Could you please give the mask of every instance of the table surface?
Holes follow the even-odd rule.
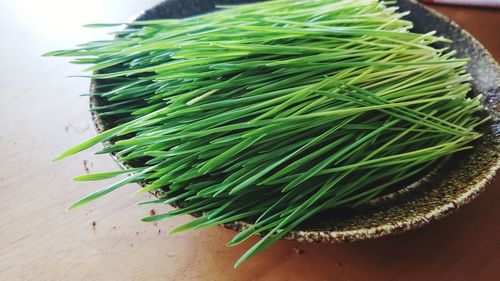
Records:
[[[110,157],[92,155],[97,148],[55,163],[50,160],[65,149],[95,135],[88,110],[88,99],[77,95],[87,93],[89,82],[87,78],[64,78],[80,74],[81,67],[68,64],[65,59],[42,58],[40,54],[51,50],[71,47],[77,44],[106,36],[106,30],[81,28],[81,24],[97,22],[120,22],[159,1],[151,0],[135,1],[111,0],[64,1],[60,0],[32,1],[0,1],[0,105],[0,201],[0,280],[406,280],[498,280],[500,273],[500,206],[500,180],[494,181],[481,196],[462,209],[446,218],[417,230],[376,240],[342,244],[305,244],[289,241],[281,241],[235,270],[232,264],[255,240],[234,248],[225,246],[235,233],[219,227],[173,235],[167,233],[173,226],[189,220],[187,216],[156,224],[140,222],[139,218],[148,214],[152,208],[135,205],[149,195],[131,195],[138,187],[129,185],[92,204],[70,212],[65,209],[71,202],[102,186],[103,182],[76,183],[71,181],[72,177],[83,173],[111,170],[117,168]],[[500,11],[455,7],[433,6],[457,22],[484,44],[496,58],[500,60]]]

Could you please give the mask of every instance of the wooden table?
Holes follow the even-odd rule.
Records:
[[[107,156],[94,156],[90,150],[60,162],[51,161],[60,151],[95,135],[88,111],[87,98],[77,96],[88,91],[89,79],[63,77],[80,74],[80,67],[68,64],[66,60],[40,57],[44,52],[103,37],[105,30],[81,29],[83,23],[122,21],[159,1],[88,0],[82,1],[1,1],[0,6],[0,95],[1,101],[0,122],[0,280],[311,280],[500,280],[500,196],[499,181],[493,182],[484,194],[456,213],[440,221],[412,232],[372,241],[332,245],[318,244],[308,245],[283,240],[234,271],[233,263],[255,240],[235,248],[224,246],[235,233],[221,228],[170,235],[166,233],[172,226],[190,220],[188,216],[156,224],[140,222],[139,218],[148,214],[151,208],[135,205],[148,195],[130,196],[138,187],[130,185],[90,205],[71,212],[64,210],[69,203],[102,186],[104,182],[76,183],[69,179],[82,173],[116,169],[115,163]],[[483,43],[500,60],[500,12],[477,9],[435,6],[438,10],[455,20]]]

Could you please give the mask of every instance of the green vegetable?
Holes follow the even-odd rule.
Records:
[[[340,0],[276,1],[224,8],[216,12],[191,18],[133,22],[114,39],[87,43],[76,49],[52,52],[46,55],[76,57],[74,63],[91,64],[92,77],[100,81],[97,94],[106,104],[95,109],[113,128],[63,153],[58,159],[74,154],[103,141],[113,141],[101,153],[116,153],[123,162],[133,163],[133,169],[82,176],[75,180],[97,180],[127,173],[131,175],[76,202],[70,208],[79,207],[130,182],[143,182],[148,185],[143,191],[162,190],[165,197],[144,204],[158,204],[182,201],[182,207],[167,213],[145,217],[143,221],[158,221],[181,215],[202,212],[203,216],[173,230],[173,232],[206,227],[244,219],[255,224],[240,233],[228,244],[235,245],[254,235],[263,235],[262,239],[239,259],[236,266],[263,250],[305,221],[322,211],[340,206],[358,206],[426,171],[443,156],[471,148],[470,142],[481,136],[473,129],[486,120],[474,114],[480,110],[480,97],[468,98],[470,76],[464,71],[468,60],[454,57],[454,51],[434,46],[448,44],[450,40],[430,34],[410,33],[412,23],[402,19],[405,14],[376,1]]]

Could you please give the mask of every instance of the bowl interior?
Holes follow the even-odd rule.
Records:
[[[406,18],[414,23],[414,31],[421,33],[437,30],[437,34],[453,40],[451,48],[457,51],[457,57],[467,57],[471,59],[468,69],[473,78],[471,96],[483,95],[484,114],[490,115],[493,119],[478,129],[485,135],[474,144],[474,150],[456,154],[433,170],[431,174],[418,181],[418,185],[397,194],[390,194],[383,200],[379,200],[374,204],[369,204],[356,208],[340,208],[325,212],[311,219],[284,238],[310,242],[330,242],[351,241],[382,236],[391,233],[396,233],[418,227],[448,214],[469,201],[482,191],[489,180],[495,175],[499,161],[500,127],[499,119],[500,109],[500,68],[488,52],[473,37],[446,18],[411,0],[398,0],[400,11],[412,11]],[[214,11],[216,4],[259,2],[258,1],[224,0],[217,1],[195,0],[167,0],[142,13],[136,20],[146,20],[168,18],[182,18]],[[106,120],[94,112],[93,117],[97,130],[101,132],[112,127],[111,120]],[[236,230],[248,227],[249,222],[237,221],[223,226]],[[92,80],[91,94],[96,92],[96,86],[105,86],[106,80]],[[91,95],[91,107],[102,105],[102,101]],[[133,167],[133,162],[125,164]]]

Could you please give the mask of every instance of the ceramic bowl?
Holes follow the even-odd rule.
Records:
[[[408,186],[400,186],[399,189],[405,191],[390,194],[379,200],[354,209],[337,209],[318,215],[292,231],[283,238],[307,242],[323,242],[328,243],[369,239],[402,232],[417,228],[448,215],[470,201],[483,191],[488,182],[494,177],[499,166],[500,142],[500,67],[484,47],[468,33],[447,18],[414,1],[402,0],[397,1],[401,11],[412,11],[406,18],[414,23],[414,31],[424,33],[435,29],[438,34],[453,40],[452,48],[457,51],[458,57],[469,57],[471,61],[467,69],[473,78],[471,96],[483,95],[484,112],[492,117],[491,121],[479,128],[484,137],[477,141],[473,150],[456,154],[445,161],[431,173]],[[142,20],[186,17],[213,11],[216,4],[241,3],[255,2],[257,1],[205,0],[167,0],[141,13],[135,20]],[[98,132],[104,131],[110,127],[98,114],[93,112],[93,119]],[[237,221],[222,226],[234,230],[239,231],[249,226],[249,222]],[[91,95],[90,108],[103,104],[97,97]],[[93,81],[91,87],[91,93],[95,93],[97,83],[104,84],[105,80]],[[161,192],[156,192],[155,196],[162,197]],[[177,202],[174,207],[183,202]],[[125,165],[134,166],[130,163]]]

